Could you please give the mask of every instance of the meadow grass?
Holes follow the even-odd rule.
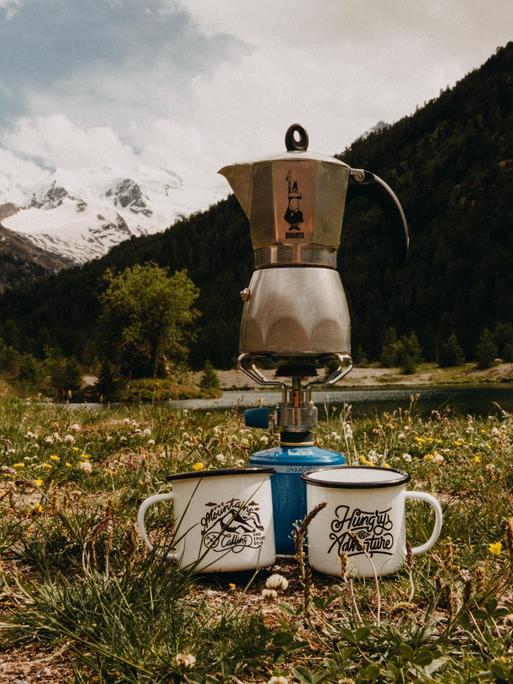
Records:
[[[167,474],[199,468],[244,466],[250,454],[275,442],[273,434],[244,428],[240,412],[175,412],[163,407],[139,406],[79,410],[7,399],[0,404],[0,660],[25,647],[30,654],[47,653],[66,664],[74,682],[409,682],[513,682],[513,417],[503,412],[481,419],[445,412],[418,417],[413,404],[406,410],[353,421],[349,410],[328,412],[316,433],[319,445],[344,452],[349,462],[397,467],[413,474],[410,487],[437,494],[445,511],[441,539],[431,552],[411,559],[396,577],[354,582],[344,575],[334,579],[309,572],[302,559],[281,561],[278,570],[290,584],[276,596],[262,591],[271,572],[195,577],[144,549],[133,526],[139,504],[147,495],[168,490]],[[426,505],[408,504],[408,541],[414,546],[429,537],[433,517]],[[169,505],[152,507],[147,520],[163,547],[173,539]]]

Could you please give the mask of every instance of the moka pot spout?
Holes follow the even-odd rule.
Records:
[[[224,176],[227,180],[246,216],[250,219],[251,207],[252,183],[252,163],[242,163],[225,166],[217,172]]]

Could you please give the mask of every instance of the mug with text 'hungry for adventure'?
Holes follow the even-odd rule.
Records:
[[[137,518],[137,530],[148,548],[153,551],[153,546],[148,537],[144,521],[147,508],[159,502],[173,500],[174,538],[175,550],[167,555],[171,560],[175,560],[181,568],[204,572],[229,572],[254,569],[272,565],[275,561],[275,547],[270,476],[274,472],[273,468],[226,469],[175,474],[167,478],[173,483],[173,491],[148,497],[140,506]]]
[[[307,509],[309,513],[322,503],[326,505],[315,516],[308,526],[308,556],[310,565],[315,569],[326,574],[340,575],[342,562],[346,563],[348,575],[355,577],[369,577],[387,575],[395,572],[403,565],[406,554],[405,523],[405,502],[409,499],[421,500],[430,504],[434,508],[435,522],[431,536],[427,542],[412,549],[413,555],[428,551],[438,539],[442,524],[442,512],[439,502],[430,494],[414,491],[406,491],[406,485],[411,479],[408,473],[390,468],[354,466],[342,466],[308,471],[303,476],[307,490]]]

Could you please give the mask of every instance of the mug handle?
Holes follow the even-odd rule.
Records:
[[[414,499],[424,501],[428,503],[433,507],[435,514],[435,521],[433,531],[428,541],[421,545],[412,548],[412,552],[414,556],[424,552],[430,550],[437,541],[441,531],[443,518],[441,506],[435,497],[425,492],[407,491],[405,494],[405,499]]]
[[[173,500],[174,496],[174,492],[168,492],[166,493],[157,494],[149,497],[143,501],[139,508],[137,516],[137,527],[139,534],[150,552],[153,551],[154,547],[149,540],[144,521],[146,512],[149,507],[159,502]],[[166,554],[166,558],[175,561],[177,557],[176,553],[171,552]]]

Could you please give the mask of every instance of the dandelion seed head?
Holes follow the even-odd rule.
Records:
[[[289,584],[288,580],[281,574],[275,573],[268,577],[266,581],[266,588],[278,591],[284,591],[288,588]]]

